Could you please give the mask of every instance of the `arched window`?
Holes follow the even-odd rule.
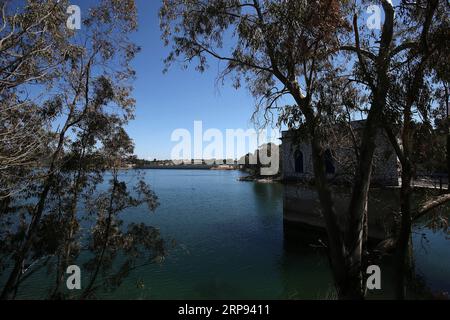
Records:
[[[295,152],[295,172],[298,173],[304,173],[304,168],[303,153],[299,150]]]
[[[335,167],[333,158],[330,150],[328,148],[325,152],[325,159],[326,173],[329,174],[335,174]]]

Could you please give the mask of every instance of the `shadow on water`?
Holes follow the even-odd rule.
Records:
[[[284,221],[284,253],[282,261],[283,276],[287,292],[286,296],[293,299],[337,299],[337,294],[334,288],[327,248],[327,235],[324,229],[310,226],[304,224]],[[394,299],[394,280],[393,260],[391,256],[386,256],[379,260],[372,261],[372,263],[380,266],[381,272],[381,290],[368,290],[367,295],[367,299]],[[301,279],[291,276],[296,272],[302,273]],[[422,297],[414,292],[410,295],[416,297]],[[419,289],[424,293],[424,288]],[[376,244],[373,240],[371,245]],[[416,284],[416,290],[419,286]]]
[[[284,296],[289,299],[331,299],[335,298],[332,276],[329,267],[326,245],[326,233],[321,229],[309,227],[306,225],[291,223],[284,221],[283,226],[283,255],[281,259],[281,271],[284,287]]]
[[[298,294],[292,298],[336,298],[332,282],[331,272],[327,255],[327,235],[320,212],[320,208],[313,190],[303,187],[287,186],[283,192],[284,201],[283,208],[284,220],[283,224],[284,244],[284,254],[282,260],[283,276],[287,290],[286,295],[291,297],[293,291]],[[427,299],[431,298],[448,299],[450,288],[450,252],[448,244],[448,233],[438,228],[430,228],[426,221],[421,221],[415,225],[413,230],[411,251],[412,257],[411,276],[408,280],[407,291],[407,297],[411,299]],[[382,271],[381,290],[368,291],[368,299],[393,299],[395,282],[392,255],[386,255],[382,257],[373,257],[369,263],[379,265]],[[382,190],[378,189],[371,194],[372,204],[369,208],[369,214],[392,218],[398,199],[396,191]],[[369,245],[373,249],[381,239],[383,227],[376,221],[371,225],[377,228],[376,238],[370,238]],[[297,271],[303,273],[303,283],[292,277],[294,267]],[[425,194],[418,193],[415,200],[417,205],[425,199]],[[448,206],[441,209],[449,216],[450,210]],[[316,292],[316,296],[311,297],[311,292]]]
[[[253,191],[254,200],[257,216],[260,220],[263,225],[271,225],[274,223],[280,223],[280,218],[283,200],[283,185],[276,183],[253,183],[252,187]]]

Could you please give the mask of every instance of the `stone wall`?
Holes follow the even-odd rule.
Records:
[[[294,143],[294,134],[290,131],[284,131],[282,134],[282,160],[282,178],[285,180],[312,180],[314,176],[312,158],[312,151],[309,141],[305,139],[296,139],[296,143]],[[334,174],[328,174],[329,178],[342,182],[351,180],[355,170],[355,161],[356,157],[353,145],[354,137],[357,139],[362,127],[362,122],[352,123],[353,131],[353,136],[347,130],[335,130],[340,134],[334,134],[329,142],[332,156],[332,161],[336,170]],[[376,139],[377,148],[375,153],[372,180],[372,184],[387,186],[399,186],[399,162],[394,150],[384,132],[380,132]],[[301,151],[303,155],[303,173],[296,172],[295,167],[295,156],[297,151]]]
[[[285,223],[289,223],[293,227],[299,225],[321,230],[325,230],[325,223],[317,193],[314,188],[303,184],[285,184],[283,194],[283,216]],[[392,227],[394,223],[394,213],[399,205],[398,188],[372,188],[369,197],[368,209],[369,229],[369,238],[376,240],[387,239],[392,232]],[[338,187],[333,191],[334,199],[334,203],[337,215],[339,225],[344,229],[346,225],[346,220],[350,198],[350,192],[344,188]]]

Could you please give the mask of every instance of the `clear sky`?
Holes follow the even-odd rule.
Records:
[[[134,61],[134,66],[137,72],[137,78],[134,84],[134,96],[137,102],[136,109],[136,118],[128,125],[127,130],[135,142],[135,152],[140,158],[151,159],[165,159],[170,158],[172,148],[177,143],[171,141],[171,134],[175,129],[184,128],[192,132],[194,127],[194,121],[199,120],[203,121],[203,130],[210,128],[216,128],[225,133],[225,129],[254,128],[250,120],[254,110],[255,100],[244,87],[238,90],[233,88],[230,81],[223,86],[215,82],[220,68],[214,60],[210,64],[210,68],[203,73],[199,73],[192,68],[186,70],[175,64],[170,68],[168,73],[163,74],[163,61],[170,49],[165,47],[160,37],[158,10],[161,2],[157,0],[137,0],[139,20],[139,31],[131,38],[143,49]]]

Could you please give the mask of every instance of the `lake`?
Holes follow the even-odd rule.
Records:
[[[164,238],[176,241],[176,246],[169,253],[163,263],[150,265],[134,271],[117,290],[110,292],[98,292],[98,298],[129,299],[319,299],[335,297],[327,258],[324,249],[319,246],[318,235],[309,235],[297,240],[285,239],[283,229],[283,185],[274,183],[239,182],[240,171],[186,170],[143,170],[146,175],[146,180],[159,197],[160,205],[155,213],[151,214],[139,208],[129,210],[121,217],[128,222],[143,222],[159,227]],[[426,285],[434,291],[450,291],[450,257],[449,242],[443,233],[417,228],[414,237],[416,271],[425,281]],[[21,287],[17,298],[43,298],[47,287],[53,280],[40,273],[33,277]],[[392,283],[390,265],[388,260],[382,267],[382,290],[371,293],[372,298],[392,298]],[[135,170],[122,172],[121,179],[131,182],[135,179]],[[423,233],[430,242],[423,241]]]

